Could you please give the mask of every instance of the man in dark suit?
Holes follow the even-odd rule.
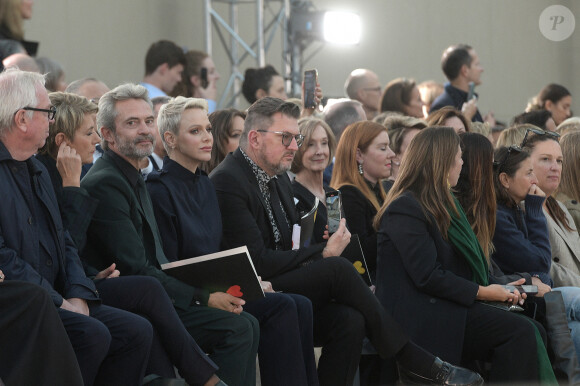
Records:
[[[13,69],[0,73],[0,182],[0,264],[0,268],[9,280],[17,280],[38,284],[50,295],[74,349],[85,385],[100,384],[141,384],[152,340],[152,326],[147,320],[139,316],[101,304],[93,282],[85,276],[76,248],[68,232],[64,229],[53,187],[45,167],[32,156],[44,145],[49,132],[49,124],[54,118],[42,75]]]
[[[321,385],[345,385],[352,384],[361,353],[363,337],[368,336],[379,354],[385,358],[395,356],[401,366],[414,372],[423,383],[437,380],[459,384],[468,383],[479,377],[467,370],[454,367],[437,359],[411,342],[401,328],[383,308],[352,265],[345,258],[338,257],[351,239],[344,218],[338,230],[324,243],[302,248],[292,249],[292,227],[300,221],[292,197],[290,182],[285,173],[291,166],[294,156],[303,139],[299,132],[297,121],[300,111],[296,105],[276,98],[266,97],[257,101],[249,108],[239,148],[225,159],[212,173],[210,177],[216,189],[222,215],[224,248],[247,245],[259,276],[272,282],[274,288],[307,296],[311,299],[314,311],[314,331],[315,343],[324,347],[319,363],[319,378]]]
[[[167,263],[149,195],[139,168],[139,160],[150,155],[155,143],[152,105],[143,86],[124,83],[101,97],[97,117],[97,125],[102,137],[102,145],[105,151],[83,179],[81,185],[99,204],[92,219],[83,256],[91,266],[103,269],[114,263],[121,272],[128,275],[146,275],[158,279],[166,290],[183,324],[199,345],[219,367],[217,374],[227,383],[233,385],[255,385],[255,362],[259,337],[258,323],[255,318],[242,311],[243,300],[224,293],[219,296],[210,296],[207,291],[195,288],[164,273],[159,264]],[[204,366],[200,371],[213,373],[213,369]],[[209,380],[207,384],[216,385],[217,377]]]

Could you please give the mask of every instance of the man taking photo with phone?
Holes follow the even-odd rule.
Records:
[[[358,366],[364,337],[368,336],[379,354],[384,358],[395,357],[404,372],[419,377],[422,383],[435,382],[436,377],[452,384],[478,384],[479,376],[473,372],[445,363],[411,342],[402,329],[382,307],[350,262],[339,256],[350,241],[350,233],[343,218],[337,230],[326,242],[292,250],[292,226],[300,222],[293,200],[290,181],[285,172],[290,169],[295,154],[304,139],[299,130],[297,120],[301,112],[297,105],[277,98],[265,97],[255,102],[248,110],[239,148],[229,156],[209,175],[216,189],[222,217],[223,228],[222,249],[247,245],[258,274],[265,280],[271,281],[274,288],[284,291],[304,295],[312,301],[314,313],[314,343],[323,349],[318,368],[320,385],[352,384]]]

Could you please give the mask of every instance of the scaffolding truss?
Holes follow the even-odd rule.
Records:
[[[230,75],[223,93],[218,103],[218,109],[237,105],[243,79],[243,75],[240,68],[241,63],[249,57],[255,59],[255,67],[263,67],[266,63],[266,54],[272,46],[272,42],[277,32],[281,30],[282,40],[282,66],[280,70],[284,76],[291,72],[291,58],[288,46],[288,23],[290,16],[290,0],[204,0],[205,51],[210,55],[214,52],[212,26],[229,60],[230,66]],[[254,7],[256,21],[255,28],[250,37],[245,37],[240,34],[239,21],[239,10],[240,6]],[[224,3],[228,16],[222,16],[216,8],[217,3]]]

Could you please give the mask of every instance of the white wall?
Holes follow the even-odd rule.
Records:
[[[573,109],[580,112],[580,80],[577,76],[580,68],[580,2],[572,0],[559,2],[571,10],[576,17],[576,30],[570,38],[562,42],[553,42],[543,37],[538,26],[539,14],[554,1],[542,0],[358,0],[313,0],[320,10],[340,9],[351,10],[360,14],[364,27],[363,41],[356,47],[323,46],[305,66],[317,68],[325,95],[342,96],[344,80],[351,70],[358,67],[370,68],[377,72],[383,84],[398,76],[412,77],[419,81],[430,79],[445,81],[440,69],[440,57],[444,48],[453,43],[468,43],[476,49],[484,66],[483,83],[479,88],[481,112],[493,110],[499,119],[508,120],[523,109],[528,99],[551,81],[567,86],[575,97]],[[162,38],[170,39],[187,48],[204,49],[202,0],[45,0],[35,2],[33,18],[25,25],[27,39],[41,41],[39,56],[48,56],[59,61],[64,66],[69,81],[85,76],[96,76],[112,86],[124,81],[138,81],[143,77],[145,52],[151,43]],[[240,5],[240,30],[252,42],[255,18],[253,5]],[[220,87],[224,87],[229,74],[229,63],[214,32],[213,57],[222,75]],[[280,38],[278,33],[267,56],[268,62],[279,68],[281,64]],[[276,11],[279,3],[273,0],[266,12]],[[227,17],[226,5],[215,3],[216,7]],[[255,61],[247,59],[242,67],[255,67]]]

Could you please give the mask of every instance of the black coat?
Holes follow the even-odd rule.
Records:
[[[273,232],[268,216],[265,202],[261,193],[255,176],[250,166],[238,148],[234,153],[230,153],[218,167],[211,172],[210,178],[215,187],[221,212],[223,228],[222,248],[226,249],[246,245],[249,251],[258,274],[265,280],[299,267],[304,261],[322,259],[321,253],[326,243],[320,243],[296,250],[276,250]],[[291,182],[285,173],[279,176],[279,195],[291,225],[299,223],[299,216],[293,201]]]
[[[9,279],[29,282],[39,285],[49,292],[55,305],[60,307],[64,298],[81,298],[89,301],[98,300],[94,284],[85,275],[75,246],[69,234],[64,227],[52,184],[47,171],[43,165],[33,157],[23,162],[14,161],[4,144],[0,143],[0,220],[0,268]],[[56,252],[48,261],[41,260],[45,254],[41,252],[41,240],[43,236],[53,238]],[[46,210],[47,218],[41,219],[42,213],[34,213],[34,201],[40,202]],[[49,277],[42,273],[57,264],[59,269],[55,277]],[[46,222],[50,229],[39,226]],[[31,181],[35,188],[31,189]]]
[[[441,235],[433,218],[429,221],[418,202],[411,193],[406,193],[390,204],[382,218],[378,232],[377,295],[380,301],[406,331],[414,342],[443,359],[455,363],[460,363],[462,351],[466,317],[468,308],[474,303],[479,286],[471,280],[472,272],[467,263]]]

